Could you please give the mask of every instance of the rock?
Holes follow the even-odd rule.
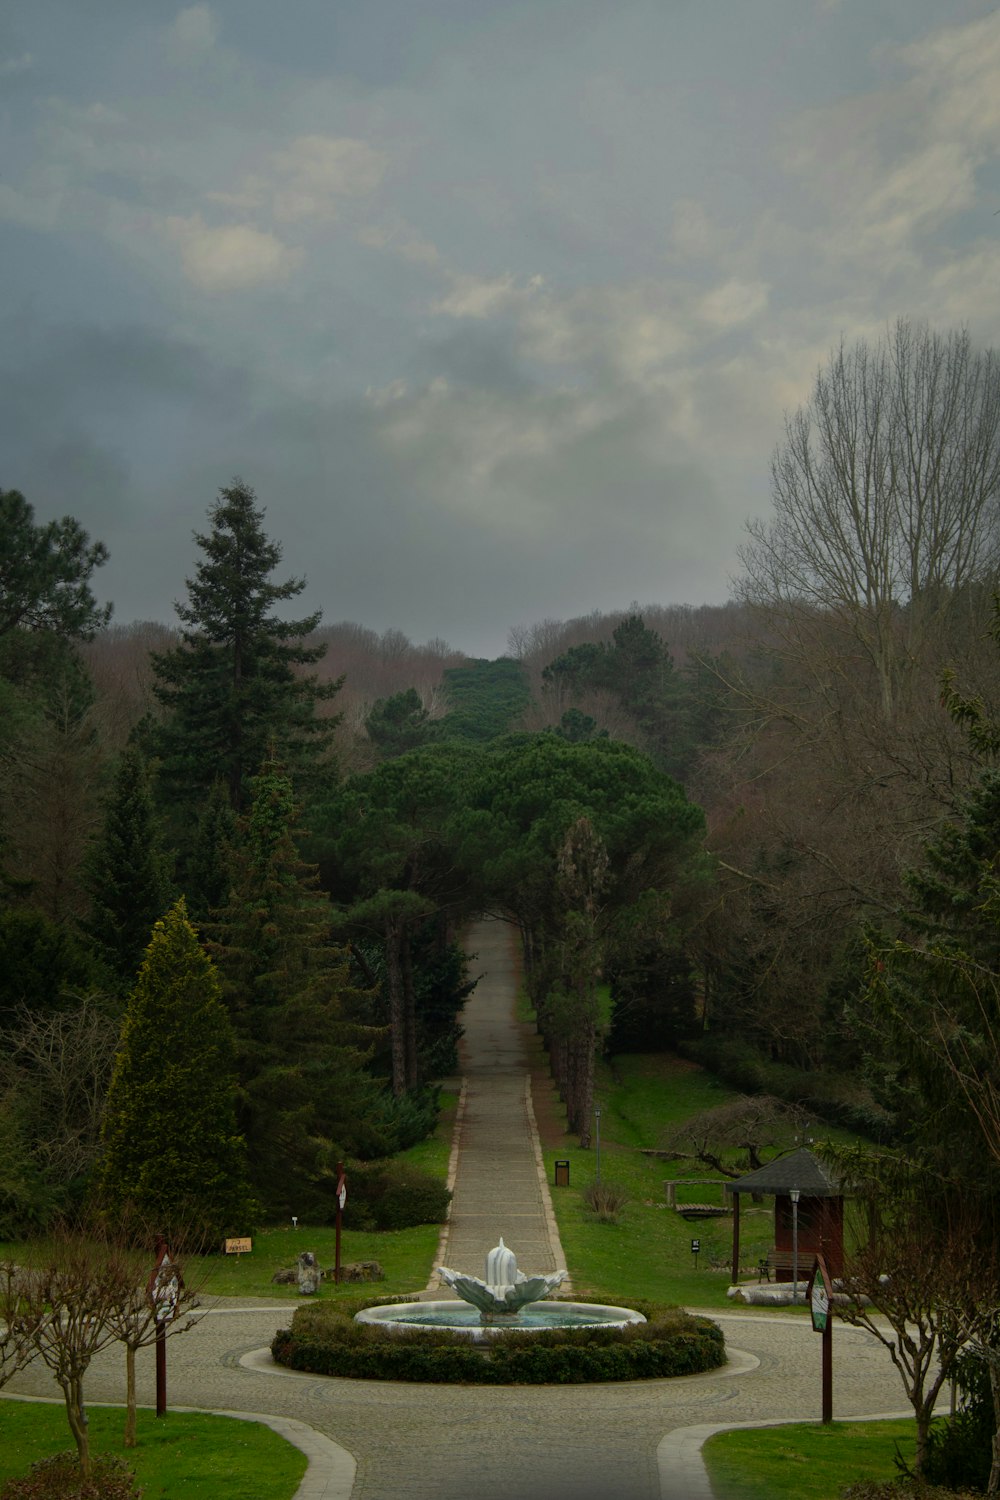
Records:
[[[310,1251],[304,1251],[299,1255],[297,1273],[298,1287],[300,1295],[311,1295],[317,1292],[322,1277],[322,1272],[317,1262],[315,1254]]]
[[[371,1282],[385,1279],[385,1274],[378,1260],[341,1264],[341,1283],[352,1282]],[[325,1274],[327,1281],[335,1281],[335,1268],[328,1268]]]
[[[298,1273],[296,1269],[283,1268],[276,1271],[271,1279],[272,1284],[283,1285],[292,1285],[296,1283],[298,1278]]]

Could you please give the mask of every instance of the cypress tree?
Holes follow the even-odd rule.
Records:
[[[165,1234],[195,1229],[212,1237],[246,1229],[251,1210],[246,1182],[244,1141],[236,1132],[232,1029],[222,1001],[216,971],[199,943],[182,897],[156,925],[127,1010],[103,1122],[105,1154],[100,1183],[105,1208],[112,1213],[130,1212]]]

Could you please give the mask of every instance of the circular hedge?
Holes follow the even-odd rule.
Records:
[[[270,1346],[274,1361],[296,1371],[355,1379],[478,1384],[557,1384],[655,1379],[697,1373],[720,1367],[727,1360],[722,1330],[707,1318],[694,1316],[674,1307],[638,1303],[634,1309],[643,1313],[648,1322],[610,1328],[600,1327],[540,1331],[506,1330],[481,1343],[448,1329],[392,1329],[354,1321],[353,1314],[363,1306],[383,1305],[395,1299],[373,1299],[363,1302],[352,1300],[297,1309],[290,1329],[279,1330]]]

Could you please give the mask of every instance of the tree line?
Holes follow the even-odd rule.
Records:
[[[891,1147],[934,1183],[940,1225],[976,1222],[982,1248],[997,1198],[995,865],[1000,854],[997,808],[1000,381],[996,357],[968,337],[901,322],[878,339],[835,349],[774,449],[771,519],[750,524],[733,602],[718,608],[648,606],[513,629],[506,659],[468,662],[446,648],[278,614],[303,584],[275,579],[281,556],[251,489],[237,480],[212,507],[178,630],[114,637],[89,587],[104,554],[71,520],[39,528],[24,497],[6,494],[0,634],[3,1023],[10,1037],[77,1023],[95,1075],[121,1069],[120,1022],[155,990],[152,943],[204,954],[232,1061],[231,1115],[217,1129],[243,1143],[248,1197],[280,1212],[285,1191],[322,1197],[337,1151],[369,1160],[426,1126],[434,1108],[424,1085],[452,1067],[460,1006],[471,980],[456,940],[469,916],[490,909],[517,924],[527,984],[573,1126],[586,1140],[597,1051],[678,1045],[751,1093],[767,1092]],[[32,1047],[6,1066],[1,1106],[10,1122],[0,1205],[27,1221],[111,1158],[83,1088],[59,1143],[40,1141],[53,1089]],[[116,1037],[117,1061],[109,1064],[106,1020]]]

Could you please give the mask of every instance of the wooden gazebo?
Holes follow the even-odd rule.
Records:
[[[775,1200],[774,1246],[767,1265],[779,1281],[792,1281],[793,1236],[796,1219],[800,1278],[808,1274],[814,1254],[822,1252],[831,1275],[841,1275],[843,1268],[843,1194],[841,1182],[808,1148],[800,1148],[727,1185],[734,1198],[732,1283],[738,1283],[740,1263],[740,1195],[745,1194],[774,1196]],[[791,1194],[794,1190],[800,1194],[796,1210]]]

